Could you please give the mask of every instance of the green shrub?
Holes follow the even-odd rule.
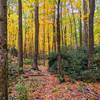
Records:
[[[32,61],[34,60],[26,58],[25,60],[24,58],[24,64],[30,65],[34,62]]]
[[[94,55],[94,62],[92,67],[89,71],[88,68],[88,53],[87,49],[83,48],[74,49],[66,48],[62,48],[61,52],[61,56],[62,60],[61,59],[61,64],[63,68],[64,74],[66,74],[73,79],[78,80],[87,80],[85,81],[89,80],[92,81],[99,80],[100,76],[100,72],[97,70],[100,70],[100,59],[98,62],[97,58],[100,58],[99,53],[100,55],[100,52],[97,52],[100,50],[96,50],[95,54]],[[57,53],[53,52],[51,54],[50,52],[49,59],[49,71],[56,72],[57,72]]]
[[[8,66],[8,77],[9,79],[17,77],[16,76],[17,73],[18,75],[18,65],[15,63],[9,63]]]
[[[24,73],[23,68],[24,67],[19,67],[18,70],[19,74],[23,74]]]
[[[98,69],[91,69],[83,71],[81,71],[81,77],[83,81],[92,82],[100,81],[100,69],[96,68]]]
[[[9,49],[10,54],[13,56],[17,57],[18,53],[18,50],[14,47],[13,47]]]
[[[95,49],[95,53],[99,53],[100,55],[100,46],[97,46],[93,49]]]
[[[48,61],[49,67],[49,71],[52,72],[57,72],[57,61],[56,63],[57,59],[57,55],[56,52],[51,52],[49,55],[48,60],[49,58],[49,63]]]
[[[10,96],[9,99],[10,100],[16,100],[14,96]]]
[[[25,82],[24,84],[23,79],[21,79],[16,85],[16,90],[18,94],[18,100],[28,100],[27,97],[27,90],[25,86]]]
[[[60,83],[61,83],[65,82],[64,77],[63,75],[59,74],[58,73],[57,77]]]

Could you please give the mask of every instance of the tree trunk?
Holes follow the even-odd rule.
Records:
[[[90,12],[89,17],[89,51],[88,49],[89,53],[88,51],[89,56],[88,61],[88,68],[92,67],[93,61],[94,47],[94,26],[93,28],[94,22],[94,18],[95,4],[95,0],[89,0],[89,8]]]
[[[61,50],[60,46],[61,48],[60,43],[60,2],[61,4],[60,0],[58,0],[57,7],[57,52],[58,54],[57,59],[57,63],[58,71],[59,75],[63,78],[62,82],[63,80],[64,82],[64,76],[62,71],[64,70],[62,70],[61,61]]]
[[[8,84],[7,79],[8,81],[8,77],[7,74],[8,76],[7,71],[7,0],[0,0],[0,100],[8,100]]]
[[[43,32],[43,64],[45,67],[45,0],[44,1],[44,19]]]
[[[82,47],[82,23],[81,16],[82,18],[81,11],[79,11],[80,13],[80,17],[79,22],[80,26],[79,27],[80,39],[80,47]]]
[[[56,53],[56,24],[55,26],[56,19],[56,15],[55,17],[56,10],[54,5],[54,9],[53,20],[53,49]]]
[[[67,26],[65,26],[64,29],[64,46],[67,46],[67,36],[66,32],[67,30]]]
[[[70,35],[71,33],[70,38],[70,42],[71,48],[73,45],[73,41],[71,40],[75,40],[73,38],[73,28],[72,21],[69,14],[68,15],[70,23]]]
[[[85,0],[83,0],[83,34],[82,39],[83,37],[82,41],[83,39],[83,47],[88,48],[88,32],[89,34],[88,29],[88,15],[87,17],[88,12],[88,8],[87,1]]]
[[[50,34],[49,36],[50,32],[47,32],[48,44],[48,53],[49,55],[51,50],[49,49],[51,49],[50,46]],[[49,29],[48,28],[48,30],[49,30]]]
[[[39,1],[37,0],[35,0],[35,47],[34,56],[34,60],[33,69],[38,70],[39,70],[38,67],[38,51],[39,37]]]
[[[61,29],[60,28],[61,33],[60,38],[61,36],[61,46],[64,46],[64,38],[63,34],[64,36],[63,31],[63,21],[62,16],[63,18],[62,9],[62,5],[63,7],[62,3],[61,1],[61,3],[60,6],[61,4],[60,11],[60,15],[61,15],[60,19],[61,23],[60,27]]]
[[[74,25],[74,29],[75,41],[75,46],[76,44],[75,48],[78,48],[78,44],[77,33],[76,22],[75,15],[73,10],[74,10],[72,3],[72,0],[70,0],[72,12],[73,19]]]
[[[19,18],[19,26],[18,39],[18,50],[19,48],[18,52],[18,56],[19,66],[21,69],[22,72],[23,70],[23,35],[22,22],[22,1],[20,0],[18,0],[18,3],[19,7],[18,5]]]
[[[24,39],[24,51],[23,49],[24,54],[24,58],[28,57],[27,56],[26,44],[28,43],[26,43],[27,37],[26,39],[28,27],[27,28],[26,19],[25,17],[25,28],[24,32],[25,30],[24,36],[25,34]]]

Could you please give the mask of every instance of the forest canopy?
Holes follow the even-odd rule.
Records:
[[[78,43],[77,44],[79,47],[80,35],[80,20],[84,21],[88,21],[89,14],[89,10],[88,10],[85,15],[84,13],[81,0],[61,0],[61,10],[63,11],[60,11],[61,16],[60,20],[61,24],[61,35],[65,34],[64,33],[64,31],[66,31],[66,35],[61,37],[66,39],[65,43],[66,41],[67,46],[73,46],[76,44],[75,41],[75,32],[76,30],[77,39]],[[49,50],[48,44],[49,45],[51,50],[53,47],[53,34],[54,34],[53,30],[54,16],[56,13],[55,11],[56,7],[56,0],[39,0],[39,38],[39,52],[42,52],[43,50],[43,41],[44,37],[43,35],[45,32],[45,50],[47,54]],[[23,13],[22,18],[23,16],[23,38],[24,44],[23,42],[24,47],[25,45],[27,46],[23,48],[25,49],[26,47],[26,51],[29,55],[29,53],[34,51],[34,43],[35,31],[35,27],[34,20],[35,22],[34,9],[35,9],[34,2],[36,0],[22,0],[22,9]],[[18,10],[18,4],[17,0],[8,0],[8,45],[10,48],[14,46],[17,48],[18,48]],[[96,0],[96,6],[94,24],[94,37],[95,45],[99,45],[100,43],[100,33],[99,35],[100,29],[100,21],[99,23],[100,17],[100,6],[99,8],[100,3],[99,0]],[[88,7],[88,0],[86,0],[86,4]],[[61,41],[61,45],[63,45],[62,42],[63,42],[63,38]],[[71,6],[72,4],[72,8]],[[73,14],[74,12],[74,16]],[[83,32],[83,29],[82,30]]]

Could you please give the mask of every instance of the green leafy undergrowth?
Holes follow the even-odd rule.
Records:
[[[92,68],[88,69],[88,52],[86,48],[70,49],[72,48],[62,48],[61,52],[61,56],[62,60],[61,59],[61,64],[64,74],[67,74],[71,79],[75,80],[90,81],[88,82],[93,81],[99,81],[100,79],[100,60],[96,60],[100,58],[99,54],[100,56],[100,52],[99,51],[96,47],[94,57],[94,62]],[[52,72],[57,72],[57,53],[53,52],[51,52],[48,59],[49,59],[49,71]]]
[[[23,78],[21,78],[16,85],[16,89],[18,96],[18,100],[28,100],[27,93],[27,89],[23,80]]]

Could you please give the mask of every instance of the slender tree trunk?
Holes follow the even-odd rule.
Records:
[[[89,34],[88,29],[88,17],[87,16],[88,12],[88,8],[87,1],[85,0],[83,0],[83,19],[84,17],[83,22],[83,37],[82,35],[83,41],[83,47],[88,48],[88,32]]]
[[[61,48],[60,43],[60,5],[61,1],[59,0],[58,0],[57,7],[57,53],[58,51],[57,62],[58,72],[63,79],[62,81],[64,81],[64,75],[62,71],[64,71],[62,69],[61,62],[62,58],[61,60],[61,50],[60,46]]]
[[[27,38],[26,38],[28,27],[27,29],[26,19],[25,17],[25,28],[24,32],[25,30],[24,37],[24,51],[23,49],[24,54],[24,58],[28,57],[27,56],[26,46],[26,42]]]
[[[64,46],[67,46],[67,36],[66,32],[67,30],[67,26],[65,26],[64,29]]]
[[[60,11],[60,15],[61,15],[60,19],[61,23],[60,27],[61,29],[60,28],[61,33],[60,38],[61,36],[61,46],[65,45],[64,44],[64,40],[63,33],[63,21],[62,16],[63,18],[62,9],[62,5],[63,7],[62,3],[61,1],[61,3],[60,6],[61,4]]]
[[[27,31],[26,29],[28,28],[25,28],[25,35],[24,46],[24,58],[28,57],[27,56],[26,45],[26,39],[27,41],[26,37]]]
[[[33,9],[31,12],[32,16],[32,20],[33,24],[34,24],[34,14]],[[34,55],[35,46],[32,45],[32,52],[33,50],[32,55]],[[34,33],[32,33],[32,44],[34,44]],[[34,26],[34,25],[33,25],[33,26]]]
[[[38,70],[39,70],[38,67],[38,55],[39,49],[38,51],[39,38],[39,1],[37,0],[35,0],[35,47],[34,56],[34,60],[33,69]]]
[[[22,1],[20,0],[18,0],[18,5],[19,19],[19,26],[18,39],[18,47],[19,45],[18,50],[19,48],[18,52],[18,56],[19,66],[21,69],[22,72],[23,70],[23,35],[22,22]]]
[[[79,22],[80,26],[79,27],[80,39],[80,47],[82,47],[82,23],[81,16],[82,18],[81,12],[80,10],[80,17]]]
[[[89,50],[88,54],[89,52],[88,64],[88,68],[90,68],[92,66],[93,62],[94,46],[94,26],[93,28],[94,22],[94,18],[95,4],[95,0],[89,0],[89,8],[90,12],[89,17]]]
[[[45,0],[44,1],[44,20],[43,33],[43,64],[45,67]]]
[[[56,28],[55,23],[56,19],[55,16],[56,10],[55,12],[55,7],[54,5],[54,9],[53,20],[53,49],[56,53]]]
[[[72,47],[73,45],[72,40],[74,40],[73,37],[73,28],[72,21],[69,14],[68,15],[70,23],[70,32],[71,36],[70,34],[71,38],[70,36],[70,43]]]
[[[7,79],[8,81],[8,77],[7,74],[8,76],[7,71],[7,0],[0,0],[0,100],[8,100],[8,84]]]
[[[51,49],[50,46],[50,34],[49,36],[50,32],[47,33],[48,43],[48,53],[49,55],[51,50],[49,49]]]
[[[76,22],[75,15],[73,9],[74,9],[72,4],[72,0],[70,0],[72,12],[73,19],[74,25],[74,29],[75,39],[75,43],[77,49],[78,47],[78,42],[77,35]]]
[[[48,29],[47,33],[47,37],[48,47],[48,54],[50,54],[51,48],[50,39],[51,41],[50,36],[50,27],[48,25],[47,29]],[[47,13],[48,15],[48,10]]]

